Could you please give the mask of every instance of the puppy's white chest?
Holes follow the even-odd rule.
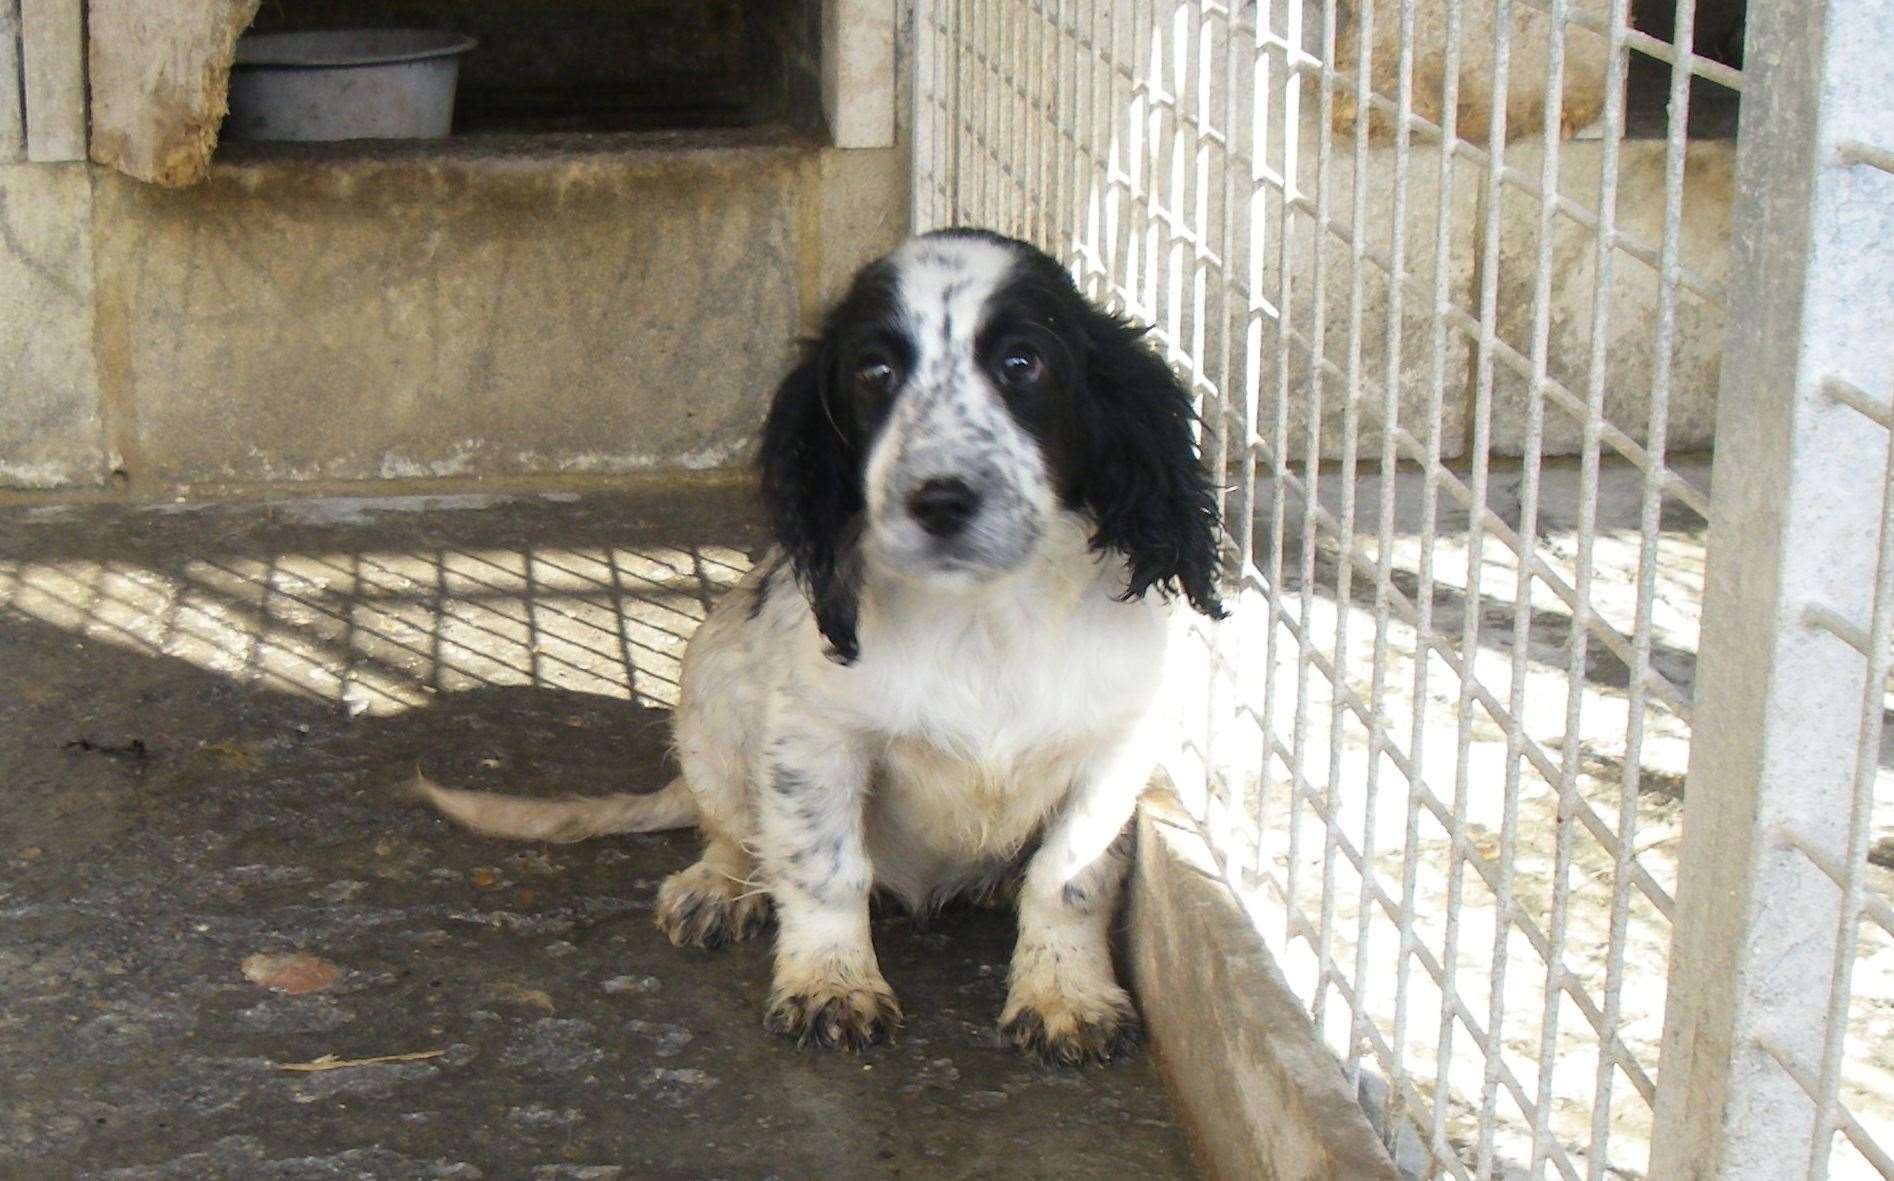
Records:
[[[1155,691],[1163,649],[1162,623],[1150,605],[1100,599],[1059,617],[970,613],[962,617],[923,621],[903,634],[880,637],[865,661],[856,704],[868,726],[894,740],[920,744],[997,771],[1015,762],[1042,760],[1048,753],[1086,745],[1088,737],[1129,721],[1142,712]]]
[[[1144,604],[1121,604],[1102,596],[1059,620],[969,621],[959,633],[913,638],[903,654],[884,642],[875,663],[864,662],[874,687],[868,702],[871,726],[885,737],[869,819],[878,877],[901,893],[922,897],[1018,853],[1106,748],[1120,739],[1148,708],[1161,661],[1163,634],[1158,614]]]

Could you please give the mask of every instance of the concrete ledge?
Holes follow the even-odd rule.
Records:
[[[770,145],[708,150],[295,154],[214,167],[201,185],[168,191],[101,171],[94,189],[101,354],[136,422],[123,447],[133,478],[160,483],[412,478],[474,474],[607,473],[724,466],[741,461],[769,392],[788,365],[799,328],[799,205],[809,190],[816,150]]]
[[[1167,788],[1149,793],[1139,814],[1137,866],[1133,877],[1129,946],[1133,984],[1150,1033],[1152,1051],[1212,1177],[1251,1181],[1399,1181],[1399,1175],[1341,1074],[1230,890],[1216,874],[1208,846],[1175,795]]]

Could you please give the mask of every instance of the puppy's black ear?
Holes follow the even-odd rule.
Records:
[[[1154,587],[1167,594],[1182,594],[1196,610],[1214,619],[1225,615],[1216,584],[1219,564],[1219,530],[1215,497],[1209,475],[1196,452],[1191,429],[1195,419],[1188,393],[1163,360],[1142,341],[1142,332],[1119,318],[1088,307],[1086,318],[1086,372],[1088,455],[1077,487],[1078,498],[1096,520],[1093,548],[1117,550],[1129,559],[1130,579],[1125,598],[1134,598]]]
[[[856,629],[859,587],[856,542],[862,505],[860,448],[846,428],[846,415],[832,413],[828,397],[832,376],[832,350],[817,346],[778,388],[766,419],[760,450],[761,484],[769,522],[777,541],[789,557],[798,581],[809,597],[819,629],[830,646],[829,655],[842,663],[852,663],[859,651]]]

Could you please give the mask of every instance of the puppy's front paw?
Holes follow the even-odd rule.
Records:
[[[851,983],[834,978],[797,986],[777,985],[764,1020],[766,1029],[794,1039],[799,1045],[842,1046],[854,1052],[889,1038],[904,1022],[902,1011],[892,991],[880,980]]]
[[[1071,1067],[1109,1062],[1129,1055],[1142,1039],[1142,1024],[1126,992],[1114,986],[1108,991],[1101,990],[1081,997],[1052,991],[1029,998],[1012,997],[1000,1019],[1001,1036],[1024,1053],[1049,1064]]]

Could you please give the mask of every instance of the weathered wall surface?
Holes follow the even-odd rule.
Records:
[[[1512,139],[1539,132],[1548,107],[1552,25],[1550,15],[1526,5],[1517,6],[1502,29],[1496,5],[1442,0],[1422,0],[1415,7],[1413,31],[1413,104],[1415,113],[1437,126],[1444,123],[1450,64],[1454,67],[1456,135],[1483,144],[1493,130],[1495,112],[1503,115],[1502,137]],[[1594,29],[1568,23],[1561,31],[1559,119],[1567,133],[1591,122],[1604,106],[1607,45],[1602,31],[1611,9],[1607,0],[1570,0],[1570,14],[1590,21]],[[1366,56],[1373,92],[1390,97],[1398,92],[1402,5],[1389,3],[1376,7],[1371,25],[1363,22],[1355,5],[1343,8],[1337,38],[1337,68],[1352,75]],[[1352,87],[1336,94],[1334,115],[1337,128],[1351,128],[1357,116]],[[1495,65],[1502,32],[1509,41],[1504,102],[1495,104]],[[1370,134],[1391,139],[1395,123],[1388,109],[1372,108],[1369,113]],[[1457,33],[1458,53],[1449,52],[1449,31]]]
[[[121,466],[135,486],[657,471],[742,464],[765,400],[803,335],[855,268],[905,233],[905,161],[899,150],[840,151],[783,143],[735,143],[728,132],[716,147],[599,150],[546,139],[536,148],[270,154],[218,165],[203,185],[168,191],[83,166],[0,165],[0,365],[7,407],[0,417],[0,488],[99,484]],[[1646,262],[1618,255],[1607,335],[1606,417],[1634,438],[1644,439],[1657,356],[1650,340],[1657,278]],[[1422,152],[1410,164],[1408,265],[1414,284],[1400,311],[1400,421],[1423,437],[1433,358],[1424,298],[1432,282],[1436,162]],[[1673,451],[1710,445],[1723,329],[1718,310],[1687,289],[1681,294],[1666,440]],[[1548,373],[1582,398],[1589,371],[1594,250],[1582,226],[1555,218]],[[1732,143],[1693,142],[1686,176],[1683,262],[1713,284],[1725,275]],[[1538,206],[1509,187],[1502,210],[1500,340],[1528,354]],[[1462,164],[1451,193],[1448,299],[1477,309],[1479,174]],[[1624,145],[1618,225],[1650,242],[1660,231],[1662,144],[1637,140]],[[1464,453],[1473,366],[1467,336],[1452,330],[1442,362],[1443,454]],[[1364,290],[1364,397],[1378,404],[1390,291],[1371,265]],[[1525,378],[1496,362],[1492,447],[1503,455],[1520,450],[1528,395]],[[1329,358],[1346,368],[1348,246],[1328,237]],[[1288,437],[1300,448],[1313,390],[1306,343],[1291,345]],[[1594,200],[1598,143],[1565,144],[1562,187],[1578,201]],[[1369,219],[1385,218],[1392,187],[1392,148],[1376,144],[1369,153]],[[1339,454],[1344,418],[1340,376],[1330,377],[1320,412],[1325,452]],[[1580,443],[1579,420],[1553,405],[1544,419],[1547,453],[1571,453]],[[1312,291],[1315,232],[1300,218],[1298,293]],[[1512,144],[1508,163],[1536,175],[1538,144]],[[1379,410],[1363,408],[1362,453],[1377,448]],[[1348,224],[1353,185],[1340,178],[1331,217]]]
[[[1475,426],[1472,403],[1479,384],[1476,323],[1481,304],[1485,169],[1457,159],[1443,187],[1437,148],[1415,146],[1406,175],[1405,290],[1397,307],[1388,273],[1397,158],[1393,145],[1370,141],[1360,192],[1370,251],[1362,263],[1359,454],[1377,455],[1389,357],[1387,328],[1394,323],[1397,421],[1419,440],[1427,436],[1435,374],[1440,378],[1442,456],[1468,455]],[[1660,365],[1667,366],[1671,390],[1663,435],[1671,451],[1705,451],[1712,445],[1724,332],[1722,309],[1687,285],[1680,286],[1673,348],[1661,355],[1654,333],[1660,288],[1657,270],[1623,247],[1614,253],[1604,336],[1603,398],[1606,420],[1640,443],[1650,436],[1652,392]],[[1291,291],[1287,415],[1280,437],[1302,456],[1310,415],[1318,415],[1323,455],[1337,458],[1343,451],[1352,291],[1350,242],[1356,197],[1352,142],[1338,138],[1331,165],[1328,233],[1307,213],[1290,218]],[[1508,182],[1498,202],[1497,288],[1492,386],[1490,448],[1502,456],[1525,451],[1540,235],[1539,200]],[[1560,211],[1549,220],[1547,376],[1582,404],[1590,387],[1596,240],[1593,230]],[[1714,291],[1727,276],[1735,146],[1732,140],[1692,140],[1686,152],[1679,262]],[[1617,231],[1653,249],[1662,240],[1666,146],[1659,140],[1627,139],[1620,144]],[[1574,139],[1560,144],[1559,192],[1587,210],[1598,204],[1603,142]],[[1544,415],[1542,450],[1549,455],[1576,454],[1583,444],[1582,419],[1549,394]],[[1436,370],[1431,304],[1435,293],[1436,224],[1444,186],[1447,210],[1446,273],[1441,293],[1452,310]],[[1542,143],[1529,138],[1507,146],[1506,165],[1536,182],[1543,159]],[[1321,354],[1330,362],[1316,400],[1313,326],[1319,265],[1327,314]],[[1299,160],[1302,192],[1317,191],[1319,171],[1312,151]],[[1274,390],[1265,383],[1260,429],[1275,439]],[[1279,292],[1279,259],[1270,258],[1263,290]],[[1302,128],[1303,143],[1314,143],[1319,123],[1309,114]]]
[[[1662,289],[1656,268],[1620,249],[1614,256],[1606,295],[1602,391],[1604,419],[1641,443],[1651,440],[1653,393],[1662,373],[1670,385],[1662,435],[1670,451],[1708,451],[1714,441],[1716,395],[1721,376],[1725,321],[1722,308],[1685,281],[1677,287],[1673,344],[1664,351],[1655,337]],[[1552,219],[1548,255],[1551,299],[1548,314],[1547,375],[1582,403],[1589,391],[1598,263],[1595,231],[1559,214]],[[1685,154],[1678,262],[1713,291],[1724,291],[1728,278],[1731,214],[1735,197],[1735,143],[1729,140],[1690,141]],[[1533,292],[1539,244],[1539,201],[1509,186],[1500,203],[1498,337],[1524,358],[1532,353]],[[1663,240],[1665,145],[1658,140],[1634,140],[1621,145],[1615,230],[1655,249]],[[1532,381],[1512,366],[1496,364],[1492,416],[1494,445],[1502,454],[1521,455]],[[1562,146],[1559,191],[1588,208],[1598,207],[1601,142],[1579,141]],[[1576,454],[1582,449],[1583,419],[1553,397],[1545,411],[1543,446],[1550,454]],[[1511,146],[1507,163],[1536,178],[1544,161],[1541,144],[1526,142]]]
[[[18,166],[0,171],[0,346],[8,411],[0,417],[0,487],[96,486],[120,468],[132,489],[386,479],[639,473],[743,465],[769,395],[822,306],[860,262],[888,248],[905,230],[905,173],[893,151],[833,151],[798,142],[723,134],[638,140],[512,141],[510,145],[260,152],[217,164],[204,183],[179,191],[141,184],[103,168]]]
[[[106,480],[113,464],[107,452],[94,351],[94,311],[89,178],[85,164],[15,164],[0,166],[0,486],[36,488],[96,485]]]

